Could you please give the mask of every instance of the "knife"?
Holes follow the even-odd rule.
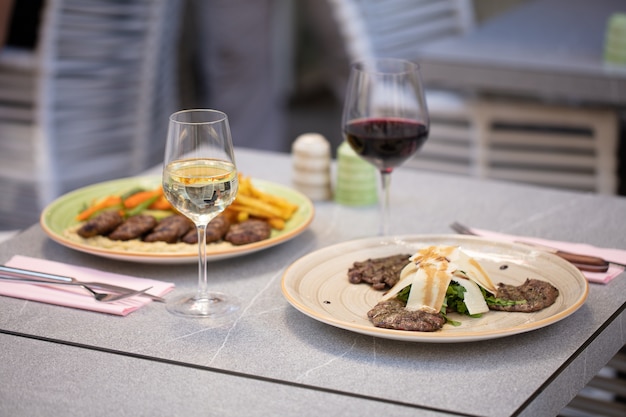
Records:
[[[568,261],[582,271],[595,272],[606,272],[612,262],[610,262],[602,258],[594,256],[575,253],[564,251],[554,248],[534,243],[523,241],[517,241],[514,243],[519,243],[533,247],[556,255]],[[614,263],[619,266],[624,266],[616,263]]]
[[[6,278],[19,280],[21,278],[37,281],[43,283],[47,282],[52,283],[67,283],[84,284],[96,288],[113,291],[122,292],[137,291],[134,289],[106,283],[96,282],[84,282],[72,277],[58,275],[54,274],[46,273],[0,265],[0,278]],[[140,295],[143,296],[148,297],[154,301],[161,302],[165,302],[164,298],[146,293]]]

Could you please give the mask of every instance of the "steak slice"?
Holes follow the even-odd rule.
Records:
[[[153,229],[156,225],[157,221],[154,217],[149,215],[139,214],[128,218],[128,219],[112,231],[108,237],[112,240],[128,241],[132,239],[139,238]]]
[[[420,310],[414,311],[406,310],[404,302],[395,298],[380,302],[367,313],[368,317],[376,327],[400,330],[427,332],[432,332],[441,329],[447,320],[440,314],[435,314]]]
[[[85,223],[77,230],[77,234],[83,238],[87,238],[99,235],[106,235],[112,231],[121,224],[122,224],[124,220],[117,210],[108,210],[110,211],[105,211],[98,215],[94,218],[89,220]]]
[[[230,222],[226,216],[220,214],[209,222],[206,229],[206,243],[216,242],[223,239],[230,226]],[[198,236],[196,227],[194,227],[183,236],[182,241],[186,243],[193,244],[198,243]]]
[[[357,284],[363,282],[371,284],[374,289],[379,290],[387,289],[392,287],[399,281],[400,273],[404,267],[410,263],[409,259],[411,255],[405,254],[400,254],[386,257],[370,259],[360,262],[355,262],[352,267],[348,270],[348,278],[350,283]]]
[[[271,226],[266,221],[255,219],[250,219],[237,224],[233,224],[225,235],[224,239],[234,245],[242,245],[264,240],[270,237],[271,231]]]
[[[185,217],[181,215],[171,215],[161,220],[156,226],[144,239],[145,242],[155,242],[160,241],[168,243],[176,243],[188,230],[192,228],[193,224]]]
[[[218,241],[223,239],[226,234],[229,230],[231,223],[225,215],[219,215],[213,219],[207,226],[206,235],[206,242],[209,243]],[[197,233],[196,235],[196,241],[197,239]]]
[[[498,285],[495,297],[504,300],[522,302],[511,305],[489,305],[489,308],[493,310],[515,312],[532,312],[541,310],[553,304],[559,295],[558,289],[549,283],[541,280],[533,279],[528,278],[522,285],[516,286],[500,283]]]

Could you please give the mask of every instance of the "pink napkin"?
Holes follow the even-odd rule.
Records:
[[[471,228],[470,230],[479,236],[495,240],[513,243],[523,242],[545,246],[569,252],[600,257],[608,261],[612,261],[622,264],[626,264],[626,250],[606,248],[602,248],[586,244],[550,240],[532,237],[510,235],[486,230]],[[623,267],[611,264],[606,272],[595,272],[581,271],[589,282],[606,284],[624,271]]]
[[[139,296],[132,297],[111,303],[104,303],[97,301],[83,289],[78,287],[54,285],[48,286],[9,282],[0,280],[0,295],[8,296],[69,307],[124,316],[151,302],[151,298]],[[11,258],[6,264],[7,266],[60,275],[73,277],[81,281],[96,281],[141,290],[148,287],[153,287],[147,292],[153,295],[162,296],[174,288],[174,284],[160,281],[123,275],[52,261],[17,255]]]

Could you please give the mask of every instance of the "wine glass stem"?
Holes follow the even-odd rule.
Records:
[[[201,224],[197,226],[198,241],[199,257],[199,274],[198,287],[197,292],[196,299],[203,299],[208,298],[208,286],[207,273],[206,250],[206,232],[207,224]]]
[[[381,171],[381,180],[380,187],[381,185],[380,202],[380,230],[379,232],[381,236],[388,236],[390,232],[390,221],[389,192],[391,177],[391,172],[387,171]]]

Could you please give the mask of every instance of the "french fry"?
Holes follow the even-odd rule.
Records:
[[[266,212],[251,207],[243,206],[234,203],[228,208],[237,213],[236,221],[239,222],[246,220],[250,217],[253,217],[265,220],[269,223],[271,227],[277,230],[283,230],[287,222],[283,219],[278,217],[272,217],[272,215]]]
[[[266,193],[253,186],[249,179],[247,181],[247,189],[249,190],[249,194],[254,197],[273,205],[280,207],[286,214],[284,215],[288,216],[292,215],[298,208],[298,206],[283,198],[279,196],[272,194]]]
[[[275,218],[272,218],[268,219],[268,222],[272,228],[279,230],[283,230],[285,226],[285,222],[283,219]]]
[[[237,213],[237,218],[236,216],[237,222],[241,222],[245,221],[249,219],[249,213],[245,211],[241,211]]]
[[[261,209],[254,207],[242,205],[235,202],[230,205],[231,209],[237,212],[243,212],[248,213],[249,216],[257,217],[259,218],[268,219],[276,217],[276,216]]]
[[[239,188],[238,193],[246,195],[250,195],[252,191],[250,191],[252,186],[251,181],[249,177],[244,177],[240,173],[239,178]]]
[[[280,207],[275,206],[259,199],[244,195],[237,195],[235,202],[242,206],[247,207],[253,208],[256,212],[263,212],[267,213],[267,217],[277,217],[286,219],[285,215],[283,211]]]
[[[298,208],[298,206],[283,198],[260,190],[253,185],[251,179],[240,174],[239,177],[239,187],[237,196],[234,201],[226,210],[229,216],[237,222],[241,222],[246,220],[251,217],[261,218],[268,222],[272,228],[279,230],[284,229],[286,221],[289,220]]]

